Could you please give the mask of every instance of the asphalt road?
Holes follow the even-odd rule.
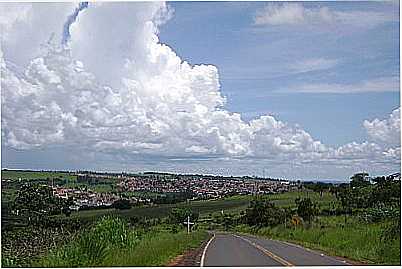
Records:
[[[343,266],[350,265],[341,260],[328,256],[316,251],[309,250],[293,244],[251,236],[238,235],[222,233],[217,233],[211,240],[204,250],[204,254],[201,260],[201,266],[227,266],[231,267],[244,266],[317,266]]]

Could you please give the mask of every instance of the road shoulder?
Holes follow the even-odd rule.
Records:
[[[207,244],[213,236],[212,232],[198,248],[192,249],[186,251],[182,254],[177,256],[170,261],[166,266],[171,267],[200,267],[201,259],[204,250]]]
[[[303,249],[310,252],[317,253],[322,253],[327,256],[335,259],[340,261],[344,261],[346,266],[347,265],[351,265],[353,266],[358,265],[362,266],[363,265],[368,265],[373,264],[368,261],[369,262],[359,261],[353,260],[347,257],[342,256],[338,256],[331,253],[326,249],[320,248],[320,246],[310,243],[303,242],[292,240],[284,240],[274,239],[266,236],[247,233],[241,232],[236,232],[233,234],[236,234],[246,236],[253,237],[257,239],[266,239],[274,241]]]

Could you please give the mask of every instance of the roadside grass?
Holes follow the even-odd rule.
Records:
[[[381,240],[382,233],[386,224],[370,224],[359,222],[355,217],[349,217],[346,225],[344,225],[344,219],[341,215],[337,217],[321,217],[308,228],[299,227],[295,228],[286,228],[282,225],[271,228],[267,227],[257,229],[244,225],[236,227],[237,231],[246,233],[259,235],[270,238],[296,243],[309,248],[322,250],[331,255],[349,258],[353,260],[369,264],[400,265],[400,238],[390,241],[385,241]]]
[[[120,250],[115,256],[109,256],[109,259],[105,262],[104,266],[163,266],[165,265],[174,258],[188,250],[198,248],[207,238],[208,234],[204,231],[195,231],[189,234],[185,232],[180,232],[175,234],[169,233],[165,233],[147,234],[132,251]]]
[[[184,232],[174,233],[169,232],[160,227],[154,227],[149,231],[129,228],[126,222],[120,218],[108,217],[104,217],[90,228],[83,231],[70,242],[63,246],[54,249],[32,264],[35,267],[86,267],[101,266],[105,267],[116,266],[152,266],[165,265],[173,258],[187,250],[200,246],[207,237],[206,231],[196,231],[189,234]]]

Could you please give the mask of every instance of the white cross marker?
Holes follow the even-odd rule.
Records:
[[[195,223],[190,222],[190,216],[187,217],[187,222],[184,222],[184,224],[187,224],[187,232],[190,233],[190,225],[193,225]]]

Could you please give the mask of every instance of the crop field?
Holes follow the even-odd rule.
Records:
[[[163,217],[167,217],[173,208],[178,207],[190,207],[194,212],[198,212],[201,215],[207,214],[223,210],[231,212],[238,212],[244,209],[248,206],[251,196],[245,196],[241,199],[232,199],[232,198],[216,200],[196,201],[192,201],[188,203],[167,204],[152,206],[146,206],[136,207],[125,210],[107,209],[89,210],[81,211],[72,213],[71,217],[88,221],[95,220],[103,216],[108,215],[120,216],[124,218],[137,217],[158,218]]]
[[[333,203],[337,201],[336,200],[335,196],[328,192],[323,192],[322,198],[319,193],[314,192],[310,191],[304,191],[302,192],[290,192],[279,194],[272,194],[265,196],[267,197],[278,206],[283,207],[292,207],[292,208],[296,207],[295,200],[295,199],[299,197],[302,198],[306,198],[306,197],[310,198],[313,202],[318,203],[318,204],[321,208],[328,207]]]
[[[49,178],[57,178],[66,179],[74,181],[76,180],[76,176],[71,173],[65,172],[51,172],[43,171],[45,172],[35,171],[28,171],[8,170],[2,170],[1,173],[1,177],[3,178],[15,180],[19,180],[21,177],[21,180],[31,180],[40,179],[45,180]]]
[[[178,207],[190,207],[194,212],[198,212],[202,216],[204,216],[216,212],[221,212],[222,210],[226,213],[238,213],[248,207],[249,203],[254,197],[250,195],[245,196],[235,196],[223,199],[195,201],[185,202],[174,204],[167,204],[148,206],[135,207],[126,210],[106,209],[86,210],[72,213],[71,217],[78,218],[84,220],[90,221],[106,215],[112,215],[127,218],[136,216],[137,217],[156,218],[167,217],[173,208]],[[279,206],[288,207],[295,207],[295,199],[298,197],[309,197],[321,206],[327,206],[336,199],[330,194],[324,193],[322,199],[318,193],[304,193],[292,192],[290,193],[268,195],[264,197],[269,197],[272,202]]]

